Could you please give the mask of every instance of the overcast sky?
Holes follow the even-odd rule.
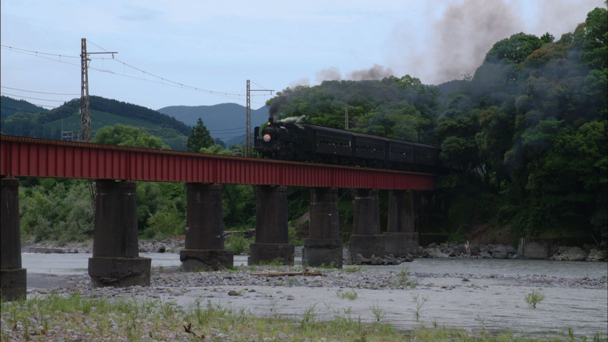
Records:
[[[117,51],[116,60],[110,55],[92,55],[89,73],[90,94],[132,103],[155,109],[173,105],[211,105],[229,102],[245,104],[246,79],[252,80],[252,89],[262,88],[280,90],[300,84],[315,85],[326,79],[374,79],[391,74],[400,77],[407,74],[420,78],[425,84],[437,84],[471,74],[494,43],[515,33],[522,32],[540,35],[548,31],[558,39],[564,33],[573,31],[591,9],[604,5],[604,0],[467,0],[423,1],[419,0],[275,1],[136,0],[132,1],[1,0],[1,82],[3,95],[20,98],[51,108],[80,95],[80,61],[81,37],[88,40],[88,52]],[[262,92],[253,92],[252,108],[260,108],[269,97]],[[170,80],[199,90],[177,87]],[[233,94],[222,96],[205,91]],[[43,94],[34,92],[70,94],[66,95]],[[26,51],[37,51],[51,55],[36,54]]]

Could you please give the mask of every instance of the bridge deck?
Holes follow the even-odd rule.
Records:
[[[434,190],[436,175],[429,174],[306,163],[194,153],[177,151],[148,149],[19,137],[2,135],[0,139],[1,160],[0,175],[14,177],[26,176],[55,178],[116,179],[135,181],[190,182],[225,184],[280,185],[289,186],[429,190]]]

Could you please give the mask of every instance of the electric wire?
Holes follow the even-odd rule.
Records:
[[[110,70],[96,68],[89,65],[90,69],[115,75],[164,85],[171,86],[182,89],[190,90],[228,98],[238,101],[245,102],[245,94],[223,92],[210,90],[187,85],[179,82],[177,82],[158,76],[114,58],[117,63],[121,63],[125,66],[141,72],[146,75],[159,79],[161,81],[155,81],[140,77],[131,76],[114,72]],[[81,66],[78,64],[62,61],[61,58],[65,57],[74,58],[81,58],[78,56],[67,56],[56,54],[39,52],[37,51],[17,48],[5,45],[0,45],[3,49],[49,60],[75,66]],[[58,57],[61,59],[57,59],[46,57],[40,55],[45,55]],[[251,101],[252,103],[265,104],[257,101]],[[94,45],[102,49],[103,48],[95,44]],[[265,95],[253,95],[256,96],[267,96]]]
[[[64,103],[62,102],[67,102],[69,101],[53,100],[49,99],[45,99],[30,97],[19,95],[12,94],[6,93],[1,93],[2,95],[7,96],[15,96],[17,97],[31,99],[44,101],[55,102]]]
[[[20,91],[32,93],[44,94],[55,95],[66,95],[79,96],[82,94],[63,93],[57,93],[43,92],[27,90],[9,87],[4,86],[0,86],[2,88],[3,88]]]

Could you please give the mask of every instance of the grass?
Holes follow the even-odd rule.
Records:
[[[350,292],[342,292],[338,291],[337,294],[337,296],[343,299],[356,300],[354,299],[358,298],[358,293],[353,290],[352,288]]]
[[[545,295],[539,291],[533,290],[532,293],[526,295],[524,299],[528,305],[536,309],[536,305],[541,302],[545,299]]]
[[[214,304],[199,298],[187,307],[178,306],[175,302],[132,298],[88,298],[77,295],[63,296],[52,294],[13,302],[1,302],[1,316],[6,323],[2,327],[2,341],[25,340],[49,341],[62,339],[90,341],[103,340],[124,340],[133,341],[156,340],[185,341],[215,341],[226,340],[237,341],[279,339],[282,333],[290,337],[286,341],[320,340],[363,341],[491,341],[533,341],[525,337],[516,337],[509,332],[494,336],[473,336],[470,332],[442,327],[428,328],[419,328],[413,331],[399,331],[389,324],[381,321],[385,312],[377,303],[371,307],[372,313],[364,319],[376,321],[372,324],[363,324],[360,317],[352,319],[350,308],[336,311],[336,315],[320,316],[315,303],[311,304],[300,314],[295,317],[286,317],[273,314],[266,316],[257,315],[244,308]],[[593,337],[594,342],[605,340],[605,334],[599,333]],[[566,341],[565,337],[557,337],[548,341]],[[569,332],[570,338],[574,338],[574,332]]]
[[[402,267],[400,273],[397,274],[397,278],[395,282],[395,286],[405,289],[415,289],[418,285],[419,284],[417,280],[409,278],[408,274],[409,268],[410,267]]]

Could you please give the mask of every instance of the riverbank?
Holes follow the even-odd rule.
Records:
[[[494,244],[464,243],[432,243],[426,247],[420,246],[408,257],[404,257],[399,261],[410,261],[417,258],[487,259],[517,259],[522,257],[522,252],[508,245]],[[606,249],[606,244],[600,245],[586,245],[579,247],[560,246],[547,259],[559,261],[579,261],[602,262],[608,261]],[[22,253],[92,253],[93,243],[92,239],[82,242],[72,242],[61,244],[54,241],[28,242],[22,244]],[[139,253],[177,253],[184,248],[185,243],[184,236],[157,240],[139,240]],[[343,255],[345,264],[356,263],[356,260],[351,260],[348,252],[345,247]],[[301,256],[302,246],[296,246],[295,257]],[[226,248],[230,248],[229,243]]]
[[[462,336],[496,336],[510,332],[515,336],[542,338],[568,337],[569,328],[575,336],[591,338],[598,333],[605,334],[608,323],[607,312],[607,270],[599,263],[561,262],[546,260],[446,259],[417,259],[410,263],[392,266],[346,266],[342,270],[315,268],[308,271],[320,272],[322,276],[287,276],[271,277],[255,274],[267,271],[303,271],[302,266],[241,266],[225,271],[184,273],[180,271],[179,259],[166,253],[146,255],[154,259],[162,256],[163,260],[175,260],[173,266],[153,266],[150,287],[108,288],[92,289],[85,267],[80,273],[61,276],[28,274],[28,298],[46,298],[53,292],[63,296],[79,296],[89,299],[104,298],[114,300],[154,301],[183,314],[198,303],[205,308],[210,303],[213,307],[245,313],[254,317],[275,317],[279,319],[296,319],[290,324],[298,327],[304,318],[314,316],[316,321],[326,323],[338,319],[345,320],[348,316],[358,323],[371,325],[378,322],[376,315],[382,316],[380,321],[409,336],[434,327],[459,330]],[[303,337],[297,332],[272,329],[252,340],[271,339],[281,340],[280,333]],[[533,309],[525,301],[525,297],[534,291],[542,293],[547,297]],[[239,334],[219,329],[216,333],[227,338],[223,340],[249,340]],[[183,333],[179,324],[164,332],[176,336]],[[55,264],[68,255],[46,255],[50,262]],[[352,335],[341,339],[337,334],[335,340],[349,341],[359,337]],[[74,333],[86,340],[83,334],[88,331],[84,327]],[[76,314],[68,314],[66,320],[83,319]],[[37,254],[26,254],[24,261],[28,263]],[[86,265],[87,255],[70,255],[83,259],[82,265]],[[239,262],[246,262],[246,257],[238,257]],[[304,340],[293,338],[284,340]]]

